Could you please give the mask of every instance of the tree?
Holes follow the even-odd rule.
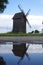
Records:
[[[7,3],[8,5],[8,0],[0,0],[0,13],[2,13],[6,7]]]
[[[5,62],[3,57],[0,56],[0,65],[6,65],[6,62]]]
[[[35,30],[35,33],[39,33],[39,31],[37,30]]]
[[[33,33],[34,33],[34,31],[30,32]]]

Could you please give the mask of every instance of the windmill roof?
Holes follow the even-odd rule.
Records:
[[[26,19],[25,14],[22,13],[24,12],[18,12],[20,13],[16,13],[13,17],[12,19],[21,18],[19,17],[24,18]]]

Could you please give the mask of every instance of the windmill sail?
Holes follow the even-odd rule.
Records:
[[[26,14],[26,16],[28,16],[30,11],[30,8]]]
[[[29,15],[30,10],[30,8],[26,14],[25,16],[25,14],[23,10],[24,9],[20,9],[22,8],[18,5],[18,6],[21,11],[22,12],[23,12],[25,18],[27,23],[28,23],[28,24],[31,29],[31,26],[29,22],[26,17],[27,16]]]

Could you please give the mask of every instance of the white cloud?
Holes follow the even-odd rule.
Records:
[[[28,24],[27,27],[27,32],[37,29],[37,30],[41,31],[42,27],[43,16],[41,16],[29,15],[27,18],[31,26],[31,28],[29,28]]]
[[[14,15],[0,15],[0,26],[11,26],[12,20],[12,16]]]
[[[35,29],[41,30],[42,27],[43,16],[35,16],[35,15],[29,15],[27,18],[32,27],[31,30],[28,25],[26,26],[27,28],[26,28],[27,30],[26,31],[31,31]],[[12,27],[13,27],[13,20],[12,20],[13,15],[2,15],[0,14],[0,27],[1,29],[0,29],[0,33],[2,30],[5,30],[8,31],[8,28],[9,28],[9,30],[12,30]],[[2,29],[3,27],[7,29]],[[10,28],[11,28],[11,29]],[[4,32],[4,31],[3,32]]]
[[[3,19],[12,19],[13,15],[6,15],[0,14],[0,18]]]
[[[31,25],[35,24],[33,25],[37,24],[35,25],[41,25],[43,20],[43,16],[41,16],[29,15],[27,18]]]
[[[0,32],[5,32],[6,31],[7,32],[7,31],[10,31],[8,29],[10,29],[11,30],[12,29],[12,25],[13,25],[13,20],[12,20],[13,15],[0,15]],[[4,28],[2,29],[2,28]],[[10,29],[11,28],[11,29]],[[4,30],[4,31],[3,31]]]

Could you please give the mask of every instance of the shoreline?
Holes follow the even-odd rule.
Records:
[[[14,36],[0,36],[0,42],[8,42],[21,43],[28,43],[31,44],[29,43],[34,44],[43,44],[43,36],[16,36],[18,37]]]

